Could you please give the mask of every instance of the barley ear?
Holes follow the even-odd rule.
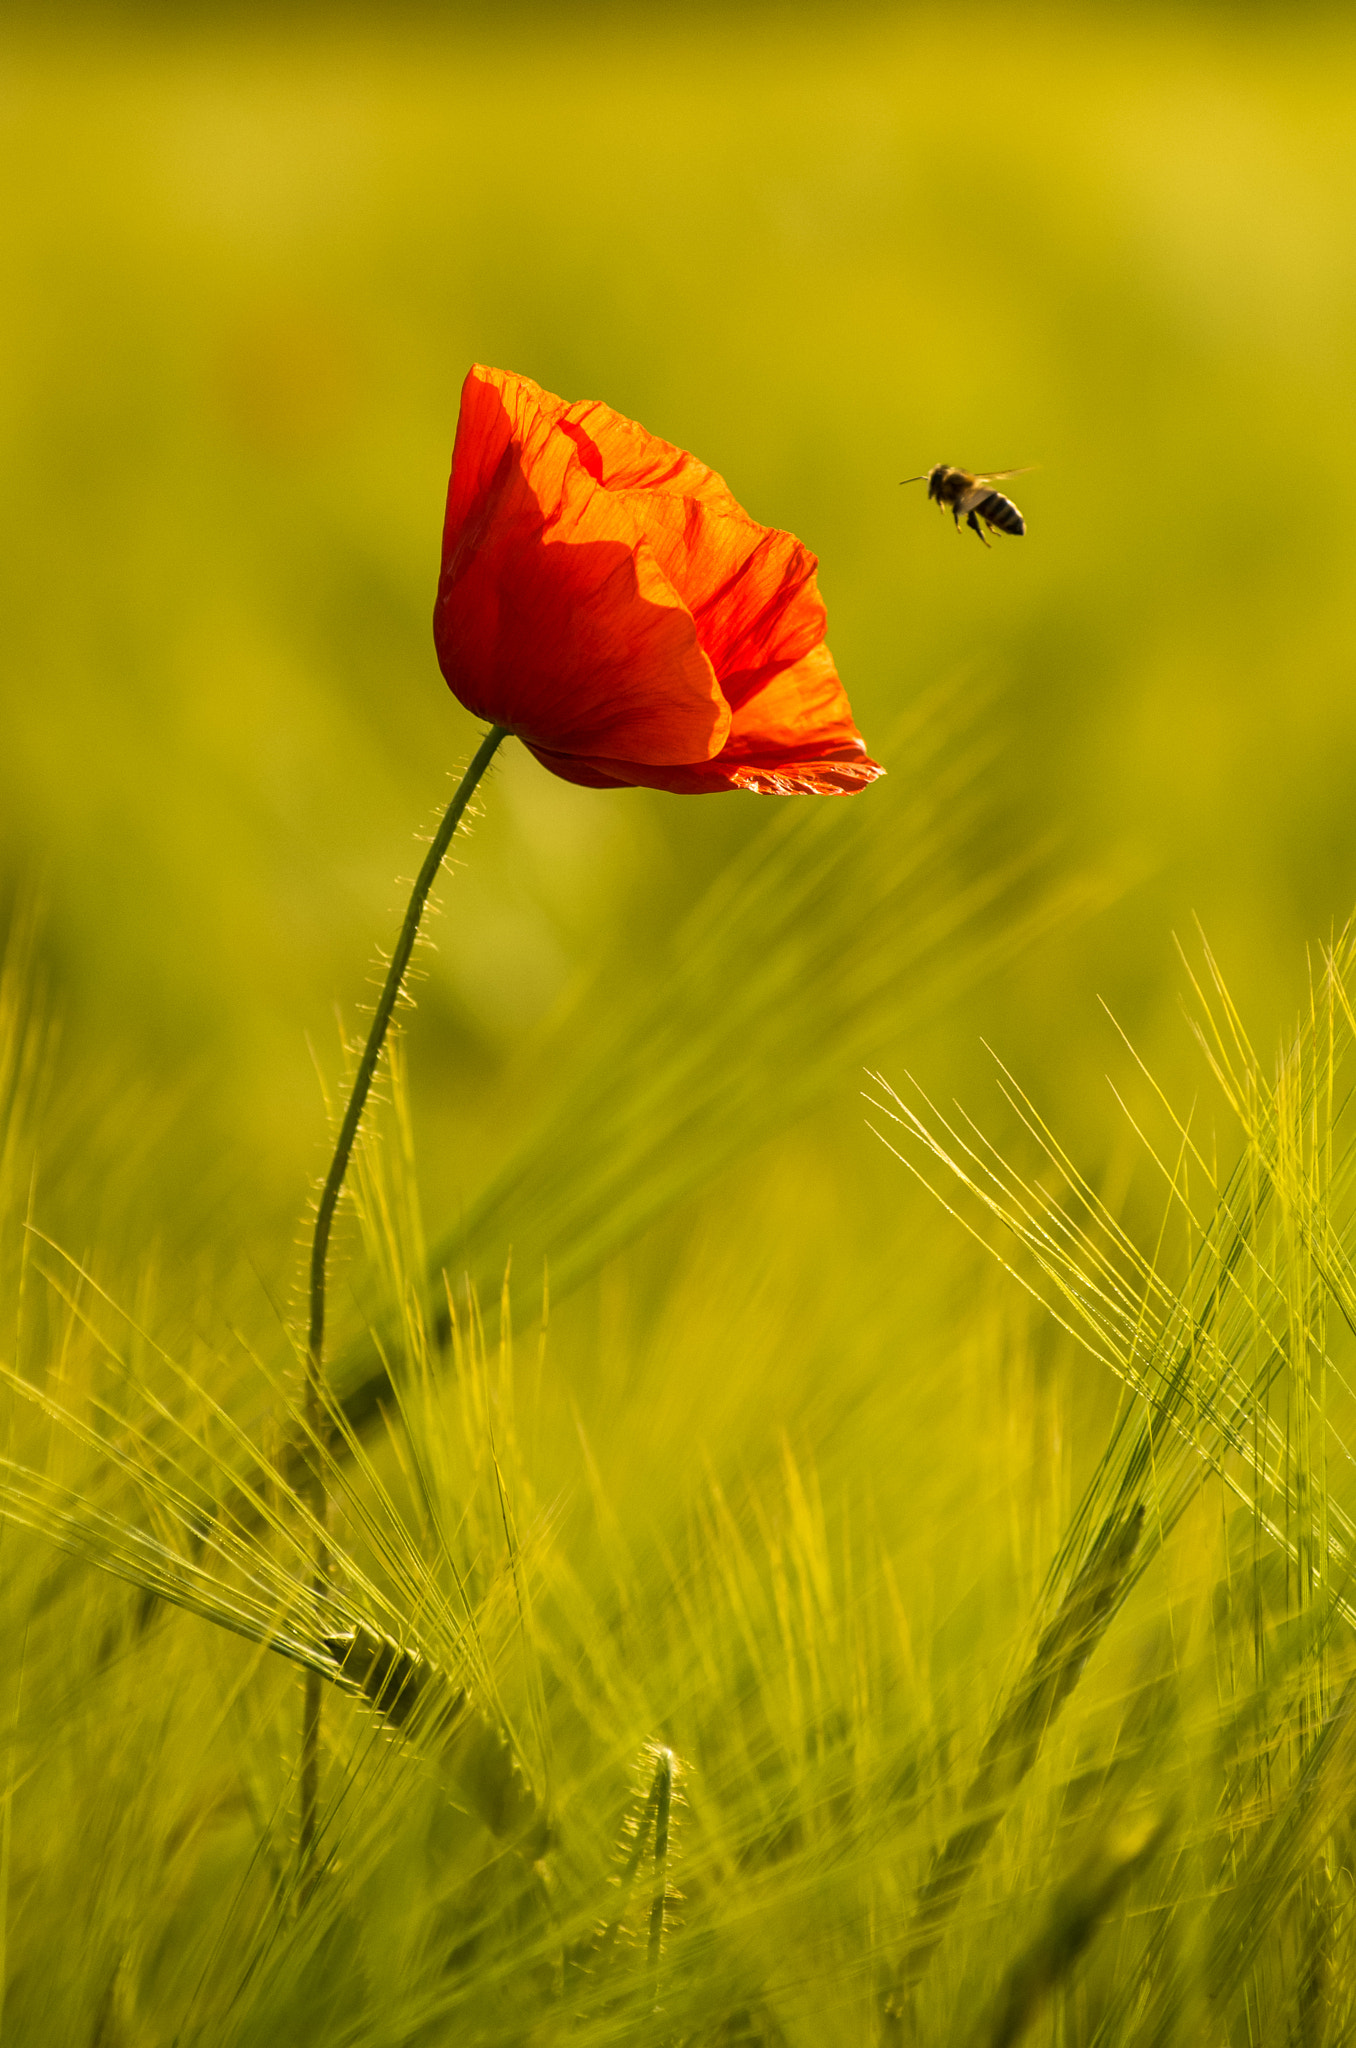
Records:
[[[551,1827],[501,1725],[474,1702],[464,1687],[457,1685],[424,1657],[360,1621],[349,1631],[326,1638],[323,1646],[336,1663],[343,1682],[367,1701],[390,1728],[403,1734],[437,1737],[442,1764],[457,1791],[496,1838],[512,1841],[529,1858],[541,1856],[552,1842]]]
[[[1164,1817],[1132,1829],[1119,1831],[1103,1839],[1059,1892],[1041,1930],[1011,1965],[992,2007],[971,2036],[975,2048],[1013,2048],[1036,2016],[1042,2004],[1068,1978],[1078,1960],[1133,1878],[1148,1862],[1164,1838],[1169,1822]]]

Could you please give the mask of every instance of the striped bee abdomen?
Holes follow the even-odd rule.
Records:
[[[996,491],[991,491],[974,509],[991,527],[1013,536],[1022,536],[1026,530],[1023,517],[1013,503],[1006,497]]]

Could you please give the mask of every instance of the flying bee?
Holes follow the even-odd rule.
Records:
[[[908,478],[902,482],[925,481],[928,486],[928,498],[937,502],[939,509],[951,509],[958,530],[961,517],[985,546],[989,545],[981,526],[981,520],[992,530],[1019,537],[1025,533],[1024,519],[1012,501],[991,487],[995,482],[1028,472],[1030,467],[987,473],[973,473],[958,467],[939,463],[924,475]]]

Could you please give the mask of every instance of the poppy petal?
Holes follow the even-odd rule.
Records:
[[[747,518],[722,477],[685,451],[665,441],[598,401],[585,401],[563,407],[555,424],[574,441],[584,468],[607,491],[645,490]]]
[[[822,641],[795,663],[765,674],[737,710],[721,757],[731,761],[762,761],[779,757],[793,759],[806,752],[827,759],[866,753],[831,654]]]
[[[759,687],[770,669],[796,663],[822,641],[827,617],[816,585],[817,558],[791,534],[760,526],[737,507],[732,512],[654,495],[643,507],[644,528],[671,582],[693,614],[699,641],[713,664],[727,700],[735,707]]]
[[[560,778],[584,787],[593,788],[615,788],[637,786],[633,769],[617,762],[611,764],[619,773],[607,774],[596,764],[571,755],[555,753],[529,742],[524,743],[541,765]]]
[[[636,766],[594,758],[587,763],[589,771],[614,780],[692,794],[739,788],[765,793],[838,793],[858,790],[886,772],[866,752],[829,651],[821,644],[799,663],[771,677],[735,716],[730,736],[718,757],[707,761],[665,766]],[[554,772],[563,773],[556,760],[538,755]]]
[[[689,794],[737,787],[770,792],[856,790],[884,771],[867,756],[828,650],[815,558],[794,536],[753,522],[715,471],[598,402],[569,405],[527,379],[477,365],[463,387],[434,626],[440,665],[467,708],[516,732],[548,770],[589,787],[647,785]]]
[[[672,588],[625,495],[599,492],[568,437],[555,433],[551,407],[534,409],[525,380],[492,379],[473,370],[463,393],[435,621],[435,642],[443,671],[466,707],[556,751],[672,764],[717,753],[730,728],[730,711],[687,608]]]
[[[733,761],[722,755],[711,761],[665,767],[553,756],[543,749],[531,749],[543,765],[562,778],[589,787],[640,786],[677,794],[717,794],[736,790],[777,795],[856,793],[887,772],[861,749],[838,757],[808,757],[794,761],[778,754],[761,761]]]

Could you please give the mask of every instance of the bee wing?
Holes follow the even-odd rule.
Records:
[[[1020,467],[985,473],[976,473],[975,483],[991,483],[1031,472],[1039,465],[1028,465]]]

